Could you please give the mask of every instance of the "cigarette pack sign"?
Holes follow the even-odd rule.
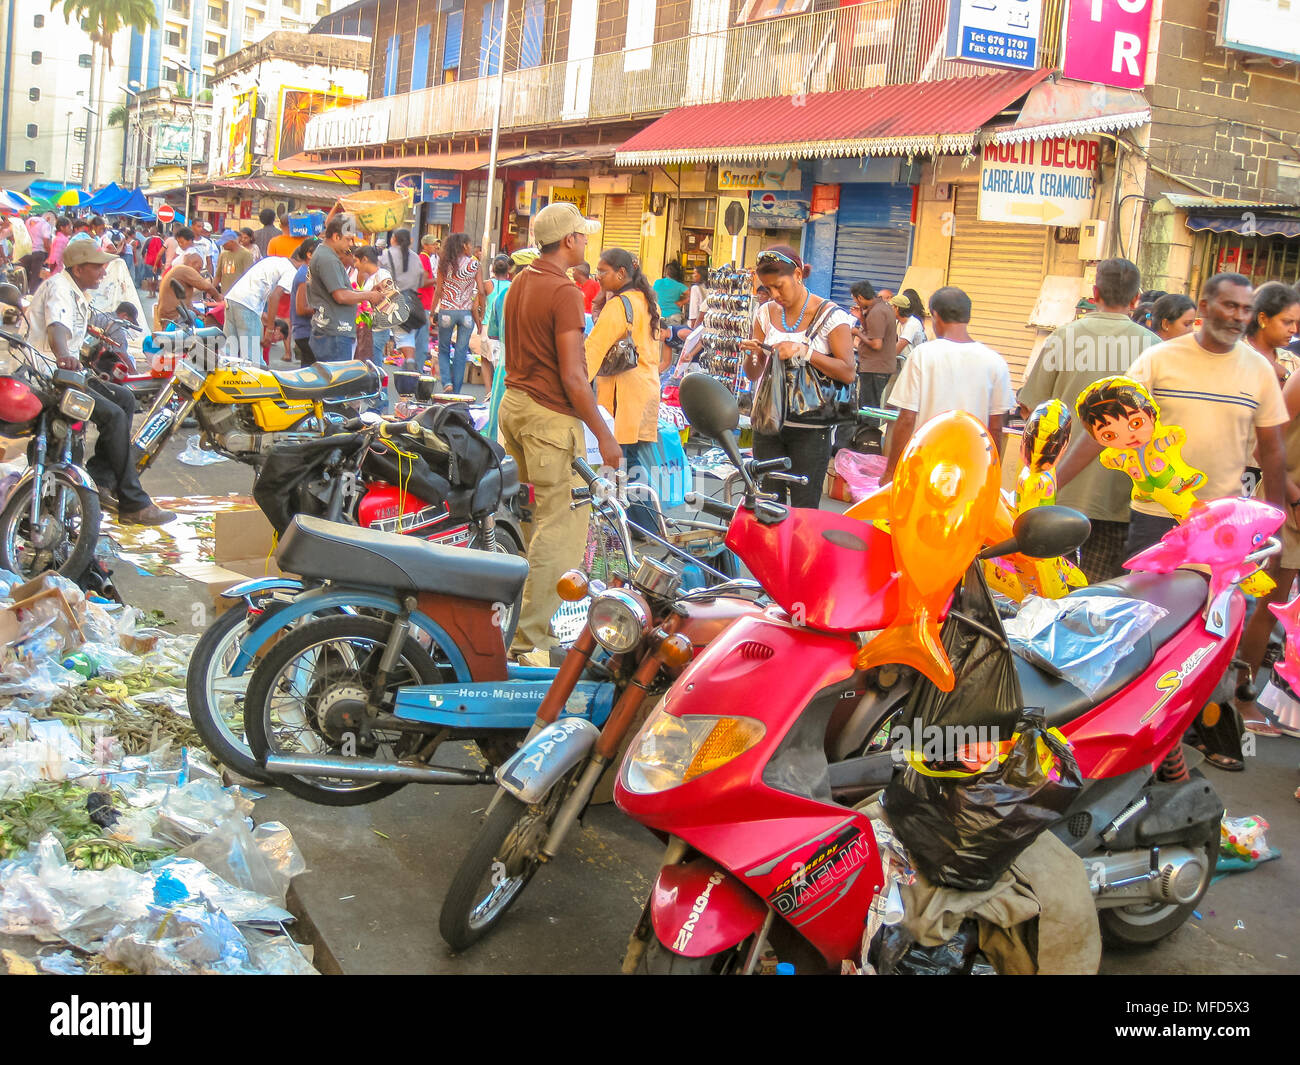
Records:
[[[1076,138],[1062,137],[1014,144],[989,144],[984,147],[980,177],[979,216],[980,221],[1077,227],[1091,217],[1100,153],[1100,142],[1095,138]]]
[[[949,0],[947,57],[1017,69],[1032,69],[1036,67],[1042,12],[1042,0]]]

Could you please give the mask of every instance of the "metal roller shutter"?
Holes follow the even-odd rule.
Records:
[[[870,281],[874,287],[897,289],[907,268],[911,241],[911,185],[861,184],[843,184],[838,213],[831,290],[831,299],[841,307],[851,307],[850,285],[862,280]]]
[[[950,250],[947,284],[964,290],[972,301],[971,336],[1004,355],[1011,372],[1013,386],[1022,378],[1038,332],[1027,324],[1042,287],[1046,257],[1047,226],[994,223],[978,221],[978,189],[972,185],[956,189],[954,227]]]
[[[640,194],[610,195],[605,196],[602,218],[603,229],[600,235],[600,250],[616,247],[621,248],[638,257],[640,253],[642,218],[644,207],[644,196]]]

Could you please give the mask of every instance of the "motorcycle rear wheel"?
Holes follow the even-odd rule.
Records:
[[[297,671],[306,666],[310,678],[315,675],[317,659],[311,659],[312,652],[332,653],[339,658],[360,657],[365,661],[350,683],[367,690],[371,679],[366,670],[386,645],[393,627],[388,621],[362,616],[345,616],[306,621],[279,640],[260,661],[247,688],[244,709],[244,726],[249,747],[259,766],[264,766],[266,755],[304,753],[287,745],[296,742],[291,730],[298,729],[300,742],[312,749],[307,753],[338,753],[309,719],[302,723],[290,721],[289,717],[315,713],[311,691],[285,693],[282,686],[296,682],[286,676],[297,658],[304,658]],[[391,782],[362,782],[337,778],[275,775],[273,781],[292,794],[321,805],[348,806],[365,804],[390,795],[405,785]],[[435,661],[414,637],[408,636],[386,688],[390,700],[402,686],[440,683],[444,678]],[[296,697],[306,703],[305,711],[272,705],[276,697]],[[393,757],[393,752],[383,753],[386,741],[375,754],[382,759]],[[339,684],[343,675],[335,669],[328,679]]]
[[[46,529],[46,536],[51,542],[38,546],[33,544],[30,523],[31,502],[36,483],[33,479],[11,494],[0,511],[0,568],[16,573],[29,580],[51,569],[74,581],[82,576],[93,560],[101,525],[101,509],[98,495],[61,470],[52,470],[41,480],[45,492],[41,502],[42,524],[51,523]],[[75,519],[68,519],[69,504],[75,504]],[[54,516],[61,509],[65,512],[62,524]]]
[[[1106,947],[1121,950],[1132,950],[1150,947],[1170,935],[1190,918],[1208,890],[1216,869],[1219,850],[1218,840],[1205,844],[1209,868],[1205,878],[1205,887],[1193,902],[1186,904],[1152,902],[1098,910],[1098,919],[1103,942]]]
[[[570,772],[538,804],[528,805],[509,793],[499,795],[495,806],[484,822],[470,850],[459,866],[444,900],[439,917],[440,935],[454,951],[465,950],[496,926],[521,895],[541,864],[539,853],[573,777]]]

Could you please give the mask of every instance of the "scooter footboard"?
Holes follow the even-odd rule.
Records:
[[[728,950],[759,930],[765,919],[768,907],[760,898],[707,858],[697,858],[687,863],[662,867],[652,889],[650,911],[653,929],[658,939],[673,952],[686,957],[702,957]]]

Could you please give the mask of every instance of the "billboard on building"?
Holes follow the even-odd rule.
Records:
[[[312,118],[362,102],[365,98],[336,92],[286,87],[281,90],[276,124],[273,172],[280,175],[329,180],[336,179],[328,173],[301,173],[281,167],[281,162],[301,153],[307,146],[307,127]]]
[[[1145,83],[1152,15],[1153,0],[1070,0],[1065,26],[1063,72],[1067,79],[1122,88],[1141,89]]]
[[[1042,17],[1042,0],[949,0],[947,58],[1020,69],[1036,68]]]
[[[253,156],[252,152],[253,130],[257,104],[256,90],[250,90],[234,97],[229,112],[223,113],[218,130],[219,143],[214,157],[213,176],[233,177],[246,176],[251,173]]]
[[[191,144],[191,127],[189,121],[157,122],[149,133],[152,141],[152,150],[149,167],[171,165],[183,167],[190,157],[198,163],[206,158],[206,131],[200,127],[193,131],[193,148]]]
[[[1012,144],[989,144],[984,147],[981,164],[978,216],[980,221],[1075,227],[1091,217],[1100,157],[1099,139],[1086,137],[1060,137]]]
[[[1218,39],[1223,47],[1300,63],[1300,9],[1287,0],[1222,0]]]

